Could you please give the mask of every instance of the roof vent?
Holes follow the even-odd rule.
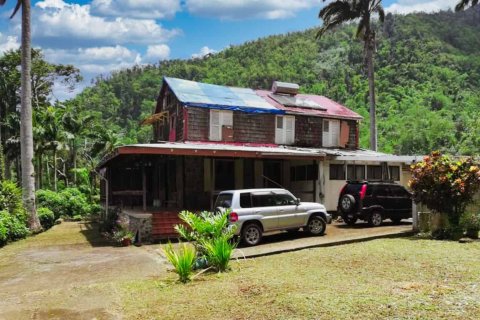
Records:
[[[274,81],[272,87],[272,92],[275,94],[285,94],[294,95],[298,94],[299,89],[299,85],[298,84],[283,82],[278,81]]]

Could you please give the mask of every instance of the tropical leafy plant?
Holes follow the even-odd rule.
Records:
[[[465,211],[467,205],[473,201],[473,196],[480,188],[480,168],[473,158],[465,158],[457,159],[444,155],[439,152],[433,152],[430,156],[426,156],[423,161],[417,163],[411,166],[412,177],[408,184],[413,191],[415,201],[426,205],[429,209],[433,211],[447,214],[451,228],[455,228],[459,226],[459,220],[461,216]]]
[[[201,241],[201,245],[205,252],[207,260],[210,266],[221,272],[228,270],[231,257],[233,252],[237,245],[231,238],[228,234],[223,234],[219,236],[209,239],[205,239]]]
[[[209,266],[221,272],[227,270],[232,253],[236,246],[236,243],[232,241],[235,231],[235,226],[229,225],[228,217],[231,211],[227,210],[224,212],[210,212],[204,211],[198,214],[188,211],[182,211],[179,215],[185,225],[176,225],[175,229],[182,238],[192,242],[196,249],[197,253],[196,267],[199,268]]]
[[[175,270],[179,277],[179,282],[185,283],[189,281],[192,273],[194,264],[196,257],[196,252],[194,247],[184,243],[179,245],[180,249],[177,251],[174,249],[171,243],[168,243],[163,250],[169,262],[174,266]]]

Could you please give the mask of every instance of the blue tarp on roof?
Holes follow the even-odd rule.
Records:
[[[278,109],[259,96],[251,89],[230,87],[203,83],[168,77],[164,77],[164,80],[169,86],[181,103],[187,106],[236,111],[240,111],[248,113],[260,113],[283,114],[286,112]]]

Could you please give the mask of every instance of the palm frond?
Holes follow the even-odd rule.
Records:
[[[320,10],[319,14],[319,18],[323,20],[323,26],[319,30],[317,34],[317,38],[319,38],[328,30],[332,29],[332,28],[345,22],[351,21],[360,17],[360,11],[356,1],[342,0],[338,0],[329,4]]]
[[[11,20],[16,14],[20,8],[22,4],[22,1],[21,0],[17,0],[17,3],[13,12],[11,16],[10,17]]]
[[[385,12],[383,6],[381,6],[381,5],[377,7],[374,12],[378,13],[380,22],[382,22],[383,23],[385,19]]]

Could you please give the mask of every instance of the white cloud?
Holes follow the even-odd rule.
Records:
[[[195,59],[196,58],[201,58],[209,54],[213,54],[219,51],[212,49],[207,46],[203,46],[198,53],[193,53],[191,57]]]
[[[82,41],[86,41],[90,44],[104,45],[113,43],[118,44],[146,44],[154,42],[164,42],[179,34],[179,30],[166,30],[153,19],[139,19],[116,17],[118,18],[108,18],[92,15],[90,5],[68,4],[61,0],[47,0],[36,3],[37,10],[33,15],[34,21],[34,25],[39,27],[33,29],[34,33],[34,38],[41,43],[48,43],[50,39],[55,39],[55,46],[61,46],[68,47],[72,45],[72,39],[78,42]]]
[[[392,4],[386,8],[386,11],[394,13],[405,14],[415,12],[436,12],[441,10],[445,10],[454,7],[457,1],[449,0],[398,0],[397,2]]]
[[[20,46],[20,44],[18,40],[18,37],[14,36],[5,36],[0,33],[0,54],[2,54],[7,51],[12,50],[18,49]]]
[[[45,49],[44,52],[46,60],[64,64],[71,64],[75,66],[88,78],[98,74],[107,73],[112,71],[130,67],[133,65],[140,64],[142,60],[140,54],[125,47],[117,45],[117,46],[82,48],[67,50],[69,49]]]
[[[120,16],[147,19],[157,19],[172,18],[181,9],[180,0],[93,0],[91,5],[92,7],[92,13],[107,16]]]
[[[170,54],[170,47],[164,44],[159,44],[161,45],[151,45],[147,47],[145,58],[148,62],[155,62],[160,60],[164,60],[168,59]]]
[[[249,18],[272,19],[278,19],[292,17],[299,11],[311,8],[316,6],[320,8],[322,0],[285,0],[281,1],[275,0],[231,0],[227,1],[223,0],[186,0],[185,5],[190,13],[202,16],[214,17],[222,19],[226,19],[239,20]]]

